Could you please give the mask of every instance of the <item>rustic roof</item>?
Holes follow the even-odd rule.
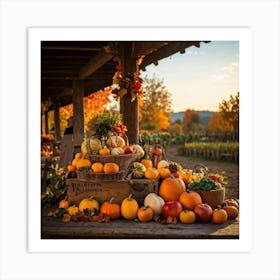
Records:
[[[147,66],[153,63],[157,65],[158,61],[171,55],[178,52],[184,53],[186,48],[193,46],[199,47],[202,41],[182,41],[174,42],[148,41],[120,42],[98,41],[41,41],[41,101],[50,99],[54,102],[59,102],[61,107],[62,106],[72,103],[72,81],[77,79],[84,80],[84,91],[85,96],[111,85],[113,76],[116,70],[117,62],[113,54],[106,52],[104,47],[112,44],[120,49],[125,44],[133,44],[132,53],[127,55],[135,58],[140,55],[145,56],[140,67],[143,70]]]

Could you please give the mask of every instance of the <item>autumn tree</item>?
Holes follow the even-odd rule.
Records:
[[[208,125],[209,130],[212,132],[237,132],[239,129],[239,92],[235,95],[230,95],[229,99],[224,99],[219,105],[219,111],[216,113],[212,114],[211,120],[210,121]]]
[[[143,100],[143,104],[141,104],[142,107],[139,113],[140,117],[140,129],[148,129],[165,130],[169,127],[170,123],[171,115],[171,107],[172,103],[170,94],[163,83],[163,80],[158,79],[157,77],[153,76],[153,78],[144,78],[143,88],[145,93]]]
[[[183,129],[185,134],[197,132],[201,132],[204,130],[204,126],[200,123],[200,118],[199,114],[196,110],[192,109],[188,109],[184,112],[183,123]]]

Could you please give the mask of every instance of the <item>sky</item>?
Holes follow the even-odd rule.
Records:
[[[239,91],[239,41],[212,41],[208,43],[201,43],[200,48],[194,47],[187,48],[184,54],[177,53],[167,58],[158,61],[157,67],[153,64],[146,67],[146,71],[142,71],[142,77],[148,76],[150,79],[153,75],[162,80],[167,89],[171,94],[173,112],[185,111],[187,109],[202,110],[217,111],[219,103],[224,99],[228,99],[230,94],[234,94]]]

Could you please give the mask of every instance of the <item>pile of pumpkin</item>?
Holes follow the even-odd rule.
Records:
[[[181,178],[169,177],[162,180],[159,187],[159,194],[153,193],[149,193],[145,198],[142,206],[131,196],[124,198],[120,204],[114,203],[112,198],[110,201],[105,201],[100,205],[97,200],[93,197],[86,198],[81,201],[78,206],[70,205],[66,199],[59,202],[59,209],[49,215],[61,218],[64,222],[71,221],[92,221],[107,222],[111,220],[115,220],[121,218],[128,220],[137,220],[141,222],[147,222],[152,221],[163,223],[177,223],[177,221],[187,224],[198,222],[206,223],[211,221],[217,224],[225,223],[229,219],[236,219],[239,214],[239,205],[238,201],[231,199],[225,200],[223,204],[214,209],[206,203],[203,203],[201,196],[197,192],[188,190]]]

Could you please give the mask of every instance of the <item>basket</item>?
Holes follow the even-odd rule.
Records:
[[[103,164],[113,162],[119,165],[119,167],[120,171],[124,171],[125,175],[128,173],[130,165],[135,161],[136,161],[138,156],[137,155],[132,153],[133,154],[114,155],[87,155],[86,158],[88,158],[92,163],[96,162],[100,162]]]
[[[77,177],[78,179],[87,180],[100,180],[104,181],[109,180],[122,180],[125,176],[124,170],[117,173],[95,173],[91,172],[89,173],[87,172],[77,171]]]
[[[225,199],[225,188],[221,188],[221,189],[205,191],[200,190],[196,190],[197,193],[199,193],[202,199],[202,202],[208,204],[213,208],[215,208],[223,203]]]

